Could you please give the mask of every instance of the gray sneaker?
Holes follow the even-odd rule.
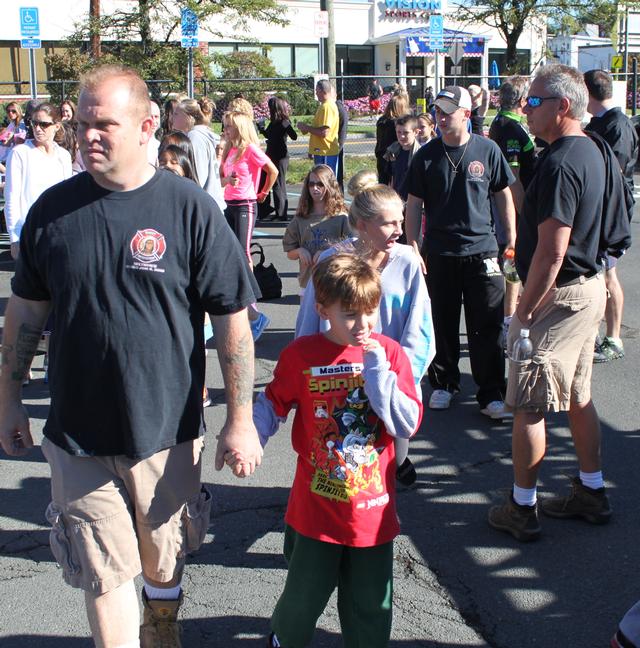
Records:
[[[595,348],[593,363],[605,363],[614,360],[623,358],[625,354],[623,346],[617,343],[611,337],[605,337],[601,344]]]
[[[540,509],[547,516],[558,518],[581,518],[592,524],[606,524],[610,519],[612,511],[604,487],[597,489],[592,489],[584,486],[578,477],[572,477],[571,482],[571,493],[563,497],[546,498],[540,502]]]
[[[509,533],[518,541],[525,542],[536,540],[540,536],[541,528],[539,524],[536,506],[526,506],[518,505],[513,499],[512,492],[504,504],[491,507],[488,514],[488,522],[492,528]]]

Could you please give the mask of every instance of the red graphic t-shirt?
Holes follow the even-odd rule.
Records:
[[[265,395],[273,405],[277,416],[285,418],[293,407],[297,406],[292,432],[292,445],[298,456],[296,472],[289,499],[285,521],[302,535],[323,541],[357,547],[376,546],[390,541],[400,532],[395,503],[395,455],[393,439],[370,406],[363,377],[363,351],[361,347],[340,346],[320,334],[299,338],[283,350]],[[418,402],[409,361],[400,345],[385,336],[374,334],[384,349],[392,371],[398,375],[397,387]]]

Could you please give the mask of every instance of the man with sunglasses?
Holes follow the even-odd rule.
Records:
[[[508,349],[512,348],[525,328],[533,345],[533,357],[525,360],[510,359],[506,403],[514,413],[512,447],[514,482],[511,494],[505,504],[491,507],[488,524],[522,541],[535,540],[541,532],[537,514],[537,474],[546,449],[545,415],[549,412],[567,411],[580,471],[572,481],[571,494],[547,499],[540,503],[541,512],[556,518],[581,518],[595,525],[609,522],[611,511],[604,487],[600,454],[600,425],[590,390],[593,348],[599,322],[604,312],[606,294],[598,258],[605,186],[605,163],[599,149],[582,131],[581,120],[587,107],[588,93],[581,74],[569,66],[551,65],[541,69],[532,82],[524,111],[531,131],[550,145],[539,160],[536,172],[527,190],[519,223],[516,247],[516,266],[524,287],[508,333]]]
[[[506,234],[507,248],[515,245],[514,208],[509,186],[515,181],[506,160],[495,143],[484,137],[469,133],[467,128],[471,107],[471,99],[467,89],[457,86],[447,86],[435,98],[436,123],[442,136],[430,141],[416,153],[412,160],[406,182],[408,189],[406,224],[407,241],[424,260],[428,270],[426,279],[431,301],[436,347],[436,355],[428,370],[428,377],[433,390],[429,402],[430,409],[448,409],[454,395],[460,388],[459,358],[460,354],[460,311],[464,302],[472,375],[478,387],[476,397],[482,414],[498,420],[511,415],[504,410],[505,378],[505,363],[502,344],[505,282],[498,263],[498,247],[494,231],[490,200],[493,195]],[[423,245],[419,247],[423,205],[426,223]]]
[[[585,130],[597,133],[604,139],[614,152],[622,171],[628,189],[629,205],[633,204],[634,181],[633,174],[638,155],[638,138],[632,123],[622,110],[614,104],[612,78],[605,70],[590,70],[583,75],[589,94],[588,110],[593,116]],[[617,258],[607,253],[604,258],[606,269],[605,280],[608,296],[605,314],[606,326],[606,334],[601,343],[596,346],[593,362],[607,362],[624,357],[624,349],[620,334],[623,313],[624,293],[617,274]],[[633,215],[632,210],[629,217]]]

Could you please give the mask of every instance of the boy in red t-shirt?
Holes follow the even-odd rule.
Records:
[[[297,468],[287,507],[284,552],[288,565],[286,585],[273,614],[269,647],[301,648],[311,641],[317,621],[334,589],[338,586],[338,609],[345,646],[387,647],[390,635],[392,616],[393,539],[400,532],[395,503],[395,474],[394,437],[409,438],[417,431],[422,413],[408,357],[397,342],[374,332],[381,292],[379,274],[364,260],[352,254],[337,254],[318,264],[313,277],[318,313],[331,324],[328,332],[299,338],[282,350],[273,379],[254,406],[254,420],[264,446],[293,407],[297,408],[292,431],[292,446],[298,455]]]

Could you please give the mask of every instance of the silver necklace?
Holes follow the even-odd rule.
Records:
[[[457,175],[458,169],[464,158],[469,142],[471,138],[469,138],[466,143],[462,154],[460,158],[456,164],[454,164],[446,149],[446,147],[443,140],[442,141],[443,149],[448,160],[452,168],[453,175]]]

